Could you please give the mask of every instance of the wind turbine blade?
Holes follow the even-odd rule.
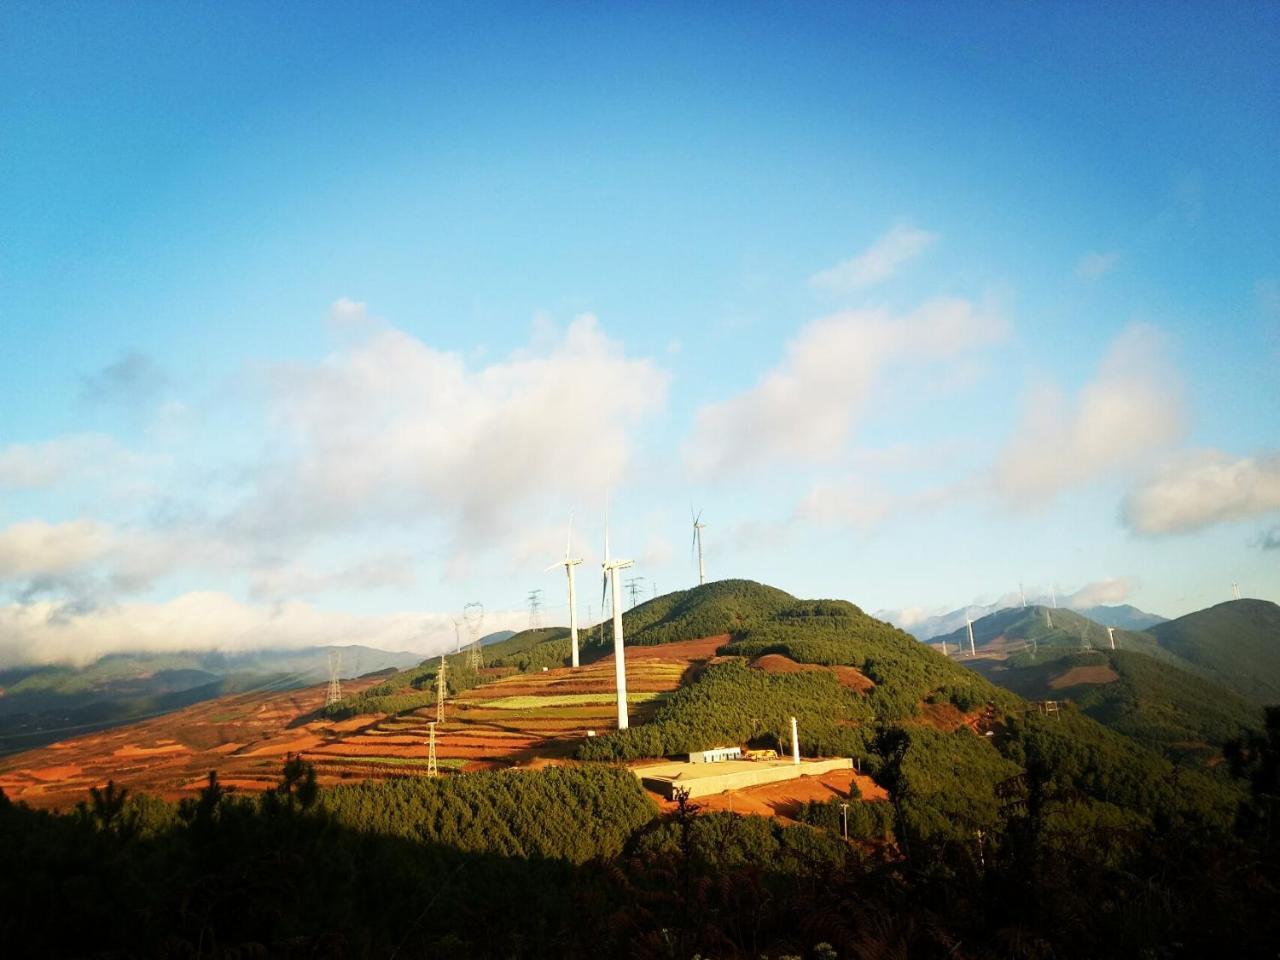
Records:
[[[544,568],[544,573],[560,567],[564,566],[564,563],[560,562],[555,562]]]

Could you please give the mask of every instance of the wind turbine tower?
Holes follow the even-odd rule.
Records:
[[[547,567],[547,571],[559,566],[564,566],[567,575],[571,649],[571,666],[575,668],[579,667],[578,625],[575,586],[574,566],[581,564],[583,559],[571,557],[572,520],[571,516],[564,559]]]
[[[1056,594],[1056,584],[1051,586],[1052,598],[1052,605],[1055,610],[1058,606]]]
[[[325,705],[329,706],[338,703],[342,698],[339,676],[341,665],[341,654],[337,651],[329,652],[328,659],[329,673],[330,677],[326,697]]]
[[[693,522],[693,537],[692,546],[696,551],[698,564],[699,582],[700,586],[705,584],[705,566],[704,561],[702,531],[706,525],[701,520],[701,509],[695,515],[691,507],[691,514]]]
[[[1019,586],[1021,607],[1025,609],[1026,605],[1026,600],[1024,586],[1020,580]]]
[[[967,627],[970,650],[971,657],[976,656],[976,652],[974,640],[973,623],[972,619],[967,619]]]
[[[1238,583],[1233,583],[1233,595],[1235,600],[1238,600],[1242,599],[1240,588]]]
[[[1107,629],[1110,647],[1111,651],[1116,649],[1114,638],[1114,626],[1108,626]]]
[[[610,596],[613,624],[613,638],[615,662],[615,680],[617,703],[617,729],[627,729],[629,725],[626,684],[622,609],[619,597],[619,571],[633,566],[634,560],[610,559],[608,528],[608,519],[606,514],[602,587],[602,607],[604,599],[604,593],[607,588]]]

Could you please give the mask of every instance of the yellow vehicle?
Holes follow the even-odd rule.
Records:
[[[747,750],[744,755],[745,759],[752,761],[761,761],[774,760],[778,759],[778,754],[776,750],[770,749],[759,749],[757,750]]]

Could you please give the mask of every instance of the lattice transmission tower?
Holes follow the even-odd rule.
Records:
[[[429,729],[429,749],[426,775],[429,777],[435,777],[439,776],[436,749],[436,722],[432,721],[428,723]]]
[[[625,587],[630,597],[632,609],[635,605],[641,588],[640,584],[645,578],[640,575],[635,577],[627,578],[625,582]]]
[[[535,589],[530,591],[527,598],[529,605],[529,629],[540,629],[542,626],[542,618],[541,614],[542,602],[542,595],[543,591],[540,589]]]
[[[333,651],[328,654],[329,682],[325,703],[326,707],[341,702],[342,696],[339,675],[341,664],[341,652]]]
[[[483,604],[477,601],[467,603],[463,609],[463,618],[468,630],[470,645],[468,651],[467,664],[471,669],[478,670],[482,668],[484,664],[483,655],[480,642],[485,612]]]
[[[441,723],[444,721],[444,716],[445,702],[447,690],[446,681],[446,660],[443,654],[440,659],[440,664],[437,676],[436,687],[436,722]]]

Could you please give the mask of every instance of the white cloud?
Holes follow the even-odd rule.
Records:
[[[280,599],[313,596],[333,590],[372,590],[413,586],[416,579],[413,562],[409,557],[401,555],[371,557],[333,572],[320,572],[292,565],[262,570],[253,579],[250,585],[250,594],[256,599]]]
[[[1114,251],[1104,252],[1090,251],[1077,262],[1075,270],[1077,277],[1086,280],[1095,280],[1112,271],[1120,260],[1120,254]]]
[[[1073,608],[1088,608],[1103,605],[1113,605],[1125,602],[1133,591],[1135,584],[1131,577],[1112,577],[1087,584],[1066,597],[1066,606]]]
[[[32,663],[72,662],[82,665],[108,653],[131,651],[223,650],[228,652],[334,644],[362,644],[386,650],[414,651],[427,656],[454,649],[455,633],[449,614],[408,611],[361,617],[319,609],[298,601],[269,606],[246,605],[223,593],[195,591],[162,603],[132,603],[69,611],[57,602],[0,605],[0,662],[8,666]],[[485,631],[523,628],[528,612],[490,611],[485,618]]]
[[[786,347],[784,359],[747,392],[701,409],[684,455],[691,470],[702,477],[772,461],[819,462],[832,459],[843,452],[853,423],[889,364],[932,361],[952,357],[1002,337],[1007,327],[1002,315],[959,298],[930,301],[908,314],[895,316],[882,308],[846,311],[809,323]]]
[[[0,531],[0,580],[63,575],[78,571],[102,558],[112,546],[114,537],[111,528],[91,520],[80,520],[51,524],[37,519],[14,524]]]
[[[836,480],[823,479],[815,483],[806,497],[797,507],[796,514],[798,518],[823,526],[838,524],[866,531],[904,513],[917,514],[942,508],[972,493],[972,484],[962,484],[932,487],[911,491],[891,490],[869,484],[855,475]]]
[[[115,476],[142,471],[148,463],[147,458],[130,452],[109,436],[101,434],[75,434],[31,444],[14,443],[0,449],[0,490],[47,489],[79,480]]]
[[[17,586],[23,595],[58,594],[70,597],[79,603],[95,602],[115,592],[137,593],[178,569],[230,570],[245,562],[244,554],[229,544],[194,529],[151,530],[135,528],[118,528],[89,518],[52,524],[35,518],[0,529],[0,582]]]
[[[834,292],[844,292],[860,290],[889,279],[901,265],[917,257],[936,241],[937,234],[899,223],[878,239],[861,254],[811,276],[810,284]]]
[[[997,462],[993,480],[996,490],[1013,502],[1028,505],[1052,499],[1061,490],[1083,484],[1104,473],[1138,464],[1153,451],[1169,447],[1183,432],[1184,420],[1180,381],[1165,358],[1164,339],[1155,327],[1139,324],[1128,327],[1109,348],[1094,379],[1084,385],[1072,404],[1053,384],[1036,388],[1026,400],[1020,425]]]
[[[441,519],[461,538],[483,538],[505,533],[519,508],[545,497],[595,497],[623,475],[632,453],[630,430],[664,403],[668,377],[648,360],[631,358],[601,331],[593,315],[577,317],[560,336],[544,332],[545,348],[518,351],[503,360],[473,369],[460,355],[436,350],[410,334],[383,325],[354,325],[364,333],[321,363],[275,366],[268,375],[276,447],[272,459],[259,467],[253,492],[232,518],[231,527],[241,534],[285,538],[371,523],[411,524],[426,519]],[[334,310],[349,327],[361,314],[356,305],[343,301]]]
[[[1206,450],[1188,456],[1166,468],[1130,494],[1122,504],[1122,519],[1130,530],[1139,534],[1154,535],[1192,531],[1217,523],[1249,518],[1280,510],[1280,452],[1269,452],[1256,457],[1234,458],[1218,450]]]

